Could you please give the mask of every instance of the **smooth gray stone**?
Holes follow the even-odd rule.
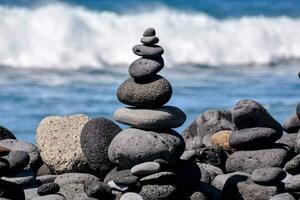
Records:
[[[216,110],[209,110],[200,115],[197,119],[193,121],[191,125],[183,131],[184,138],[186,143],[186,150],[195,149],[203,145],[207,146],[211,146],[211,136],[216,133],[223,130],[232,130],[234,129],[234,125],[232,124],[231,113],[226,111]]]
[[[297,174],[297,175],[289,177],[285,182],[285,189],[290,192],[300,192],[300,174]]]
[[[175,179],[175,174],[172,172],[160,172],[150,175],[144,177],[140,179],[141,184],[146,185],[144,184],[151,183],[160,183],[165,182],[163,183],[167,182],[170,183],[174,181]]]
[[[164,107],[153,109],[142,109],[130,107],[117,109],[114,114],[114,119],[120,123],[131,126],[135,128],[146,130],[158,130],[176,128],[181,126],[186,120],[186,116],[184,112],[178,108],[169,106],[164,106]]]
[[[39,167],[37,171],[37,176],[50,175],[54,174],[52,173],[50,168],[44,163],[44,164]]]
[[[150,175],[156,173],[160,171],[160,164],[156,162],[146,162],[139,164],[134,166],[134,167],[131,168],[131,173],[136,176],[141,176]]]
[[[284,167],[287,173],[288,172],[290,174],[294,175],[299,174],[300,174],[300,155],[298,155],[296,156],[286,163]]]
[[[167,133],[163,132],[144,131],[138,129],[130,128],[122,131],[114,138],[109,147],[108,152],[109,159],[123,169],[127,169],[132,167],[137,164],[145,162],[152,161],[156,159],[163,159],[171,164],[171,165],[175,163],[183,152],[185,147],[184,141],[181,135],[176,132],[171,130]]]
[[[165,200],[163,199],[177,200],[178,198],[179,197],[177,188],[173,185],[154,184],[144,185],[141,190],[139,194],[146,200]]]
[[[234,107],[231,112],[232,114],[232,120],[235,125],[236,129],[239,130],[247,128],[260,127],[267,127],[271,128],[275,130],[279,133],[282,132],[282,128],[280,123],[276,121],[262,105],[257,102],[253,100],[240,100]]]
[[[159,42],[159,38],[155,36],[148,36],[146,37],[142,37],[140,41],[145,45],[150,46],[157,44]]]
[[[226,169],[227,173],[239,171],[250,173],[251,173],[256,169],[268,167],[283,167],[286,162],[287,162],[289,154],[287,149],[286,149],[282,147],[274,147],[271,149],[254,150],[248,151],[240,151],[236,152],[229,156],[226,162]]]
[[[191,161],[196,159],[197,155],[197,152],[194,150],[186,150],[188,151],[183,151],[185,152],[181,155],[180,159],[183,160],[191,160]]]
[[[288,117],[284,122],[282,126],[284,131],[286,131],[288,133],[295,133],[299,131],[300,127],[300,120],[296,112],[293,113],[289,116]]]
[[[110,187],[106,184],[102,182],[98,181],[86,181],[84,185],[84,190],[86,194],[90,197],[101,199],[110,199],[112,196],[112,191]]]
[[[37,190],[39,188],[35,187],[33,188],[24,189],[25,197],[26,200],[30,200],[40,196],[38,195]]]
[[[26,151],[22,151],[16,150],[18,151],[10,151],[8,155],[3,157],[1,157],[9,162],[10,169],[8,170],[12,173],[17,173],[23,170],[29,163],[30,159],[29,155]]]
[[[167,103],[170,99],[172,95],[172,89],[171,85],[168,80],[161,76],[156,75],[148,79],[136,80],[131,77],[129,78],[120,85],[117,91],[117,97],[119,101],[125,104],[142,108],[158,108],[162,106]]]
[[[123,170],[118,171],[116,167],[107,174],[104,180],[104,183],[108,184],[107,183],[112,180],[117,184],[126,185],[137,185],[135,184],[139,181],[139,177],[135,176],[131,173],[129,169]]]
[[[9,130],[7,128],[0,126],[0,141],[4,139],[16,139],[15,135]]]
[[[132,78],[139,80],[145,80],[150,79],[150,78],[155,76],[164,66],[164,61],[162,57],[158,57],[160,58],[154,59],[140,58],[131,63],[129,67],[129,73]]]
[[[240,177],[244,177],[246,179],[250,177],[251,177],[251,175],[247,173],[241,172],[233,172],[235,173],[231,173],[218,175],[215,177],[212,183],[213,186],[222,191],[225,185],[230,178],[236,176]]]
[[[223,173],[223,171],[219,168],[215,166],[209,164],[201,163],[197,163],[197,165],[198,165],[200,169],[205,169],[210,175],[211,181],[213,181],[216,176],[224,174]]]
[[[269,199],[270,200],[296,200],[291,194],[287,193],[280,193],[282,194],[278,194]]]
[[[34,184],[36,180],[35,177],[35,175],[33,171],[29,169],[28,169],[20,171],[16,174],[14,174],[7,176],[2,177],[1,179],[7,181],[15,183],[23,187],[26,186]]]
[[[51,194],[53,195],[40,196],[33,199],[31,200],[66,200],[66,199],[63,195],[57,194]]]
[[[271,146],[277,140],[282,136],[282,132],[278,133],[273,129],[265,127],[257,127],[253,128],[248,128],[240,130],[234,131],[230,134],[229,139],[229,145],[233,148],[239,150],[246,150],[266,148]]]
[[[36,166],[41,160],[40,154],[38,148],[34,145],[28,142],[12,139],[5,139],[0,141],[0,146],[2,146],[12,150],[13,151],[18,151],[16,150],[23,151],[24,151],[28,153],[30,157],[30,163],[29,161],[30,166]]]
[[[286,177],[286,173],[282,168],[276,167],[269,167],[267,168],[263,168],[257,169],[252,172],[252,180],[256,183],[262,185],[275,185],[279,183]]]
[[[120,199],[121,200],[143,200],[142,196],[136,193],[132,192],[128,192],[124,194],[123,194]]]
[[[147,46],[139,44],[137,45],[135,45],[132,50],[133,50],[134,54],[141,56],[145,58],[155,58],[159,57],[164,53],[164,49],[160,46],[156,45],[151,46]]]
[[[154,28],[150,27],[151,28],[147,28],[144,32],[143,35],[144,37],[151,36],[155,36],[156,34],[156,32]]]
[[[115,165],[109,160],[107,155],[108,147],[112,140],[122,129],[116,124],[112,121],[108,119],[101,117],[103,118],[99,118],[93,119],[87,122],[83,128],[81,132],[81,137],[80,141],[83,154],[86,158],[90,168],[95,171],[98,177],[104,177]]]
[[[56,183],[47,183],[42,185],[38,188],[37,193],[42,196],[58,193],[60,189],[60,186]]]
[[[300,146],[298,147],[297,141],[298,133],[293,133],[291,134],[283,134],[281,138],[275,142],[277,143],[275,144],[281,144],[286,146],[290,148],[292,152],[293,151],[296,154],[300,153],[300,148],[299,148]]]
[[[41,176],[37,176],[36,178],[36,182],[40,184],[51,183],[49,182],[54,182],[58,175],[43,175]]]
[[[110,181],[106,184],[114,190],[120,191],[123,192],[127,191],[129,188],[128,186],[124,185],[117,184],[112,180]]]

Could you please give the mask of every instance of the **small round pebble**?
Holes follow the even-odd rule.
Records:
[[[295,200],[295,199],[291,194],[287,193],[280,193],[282,194],[278,194],[270,198],[269,200]]]
[[[139,164],[134,166],[134,167],[131,168],[131,172],[133,175],[140,176],[148,175],[153,174],[160,171],[160,164],[156,162],[146,162]]]
[[[47,195],[51,194],[54,194],[58,192],[59,192],[60,188],[60,186],[56,183],[47,183],[42,185],[38,188],[37,193],[41,196]]]
[[[156,34],[156,32],[154,28],[150,27],[146,29],[143,34],[144,37],[153,36],[157,35]]]
[[[91,197],[102,199],[110,198],[112,195],[112,191],[110,187],[106,184],[102,182],[98,181],[94,181],[86,180],[84,186],[84,190],[90,198]]]
[[[124,194],[123,194],[120,199],[121,200],[143,200],[142,196],[136,193],[132,192],[128,192]]]
[[[150,46],[158,43],[159,42],[159,38],[155,36],[147,36],[149,37],[145,37],[141,38],[141,43],[146,44],[144,45],[149,45]]]
[[[263,185],[271,185],[275,184],[275,185],[285,178],[286,176],[286,172],[282,169],[278,167],[266,167],[268,168],[263,168],[257,169],[252,172],[252,179],[255,183]]]

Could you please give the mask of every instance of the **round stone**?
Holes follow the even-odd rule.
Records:
[[[120,199],[121,200],[143,200],[142,196],[139,195],[139,194],[132,192],[128,192],[124,194],[123,194]]]
[[[224,130],[220,131],[216,133],[211,136],[211,143],[213,146],[217,146],[222,148],[223,150],[228,151],[232,151],[232,149],[229,144],[229,137],[232,131],[228,130]]]
[[[178,196],[178,192],[175,186],[173,185],[154,184],[150,184],[152,185],[144,185],[141,190],[140,193],[141,196],[146,200],[177,200],[179,195]]]
[[[292,176],[285,182],[285,189],[290,192],[300,192],[300,174],[296,174],[298,175]]]
[[[275,185],[277,184],[286,177],[286,172],[282,169],[278,167],[269,167],[267,168],[263,168],[257,169],[252,172],[252,180],[256,183],[262,185]]]
[[[234,153],[229,156],[226,162],[226,171],[229,172],[234,172],[239,171],[244,172],[251,173],[256,169],[268,167],[283,167],[287,160],[289,155],[289,151],[283,147],[274,147],[270,149],[255,150],[247,151],[239,151]]]
[[[51,116],[43,119],[39,126],[37,130],[36,139],[37,145],[40,151],[41,156],[43,160],[50,168],[54,172],[59,174],[69,172],[79,172],[88,170],[88,166],[87,161],[82,151],[80,141],[80,137],[82,129],[89,119],[86,115],[72,115],[63,117],[57,116]]]
[[[3,157],[2,158],[8,161],[10,167],[9,171],[12,173],[16,173],[20,171],[27,166],[30,160],[29,154],[27,152],[23,151],[11,151],[7,156]]]
[[[297,133],[299,131],[300,127],[300,120],[296,112],[292,113],[284,122],[282,127],[284,128],[282,129],[288,133]]]
[[[112,195],[112,191],[110,187],[106,184],[99,181],[86,181],[84,185],[84,190],[87,194],[89,197],[93,197],[99,199],[109,199]]]
[[[130,77],[126,81],[122,83],[118,89],[117,94],[118,99],[123,103],[128,105],[145,108],[151,108],[160,107],[167,103],[170,99],[172,95],[172,88],[169,82],[164,78],[158,75],[153,76],[155,77],[141,81],[137,81]]]
[[[42,196],[51,194],[55,194],[55,193],[59,192],[60,188],[60,186],[56,183],[47,183],[42,185],[38,188],[37,193]]]
[[[179,159],[185,148],[185,144],[183,139],[181,135],[171,130],[167,132],[159,132],[147,131],[131,128],[122,131],[114,138],[109,147],[108,152],[109,159],[113,162],[119,165],[120,168],[126,169],[130,168],[137,164],[145,162],[152,161],[156,159],[162,159],[170,163],[170,164],[174,164]]]
[[[7,139],[16,139],[16,138],[12,132],[6,128],[1,126],[0,127],[0,140]]]
[[[150,78],[155,76],[164,66],[164,60],[160,57],[161,58],[153,59],[141,58],[134,61],[129,67],[129,72],[130,76],[137,80],[145,80],[150,79]]]
[[[141,38],[141,43],[143,43],[145,45],[151,46],[157,44],[159,42],[159,38],[155,36],[149,36]]]
[[[147,46],[139,44],[137,45],[135,45],[132,50],[133,50],[134,54],[141,56],[145,58],[156,58],[160,57],[164,53],[164,49],[160,46],[156,45],[151,46]]]
[[[135,166],[131,168],[131,173],[136,176],[143,176],[150,175],[156,173],[160,171],[160,164],[156,162],[146,162],[144,163],[143,163],[136,165]]]
[[[255,128],[250,128],[234,131],[231,134],[229,138],[229,144],[232,148],[240,150],[247,150],[265,148],[269,147],[274,144],[276,140],[277,140],[282,136],[282,132],[276,132],[274,129],[261,127],[257,127]]]
[[[112,121],[108,119],[104,118],[97,118],[91,120],[86,123],[81,132],[81,137],[80,141],[82,150],[89,164],[90,168],[94,170],[98,177],[103,177],[112,169],[114,165],[110,161],[107,154],[108,148],[112,140],[122,129]]]
[[[34,168],[35,167],[41,162],[40,154],[38,148],[34,145],[28,142],[16,140],[14,139],[5,139],[0,141],[0,146],[6,147],[7,148],[13,151],[19,150],[21,151],[25,151],[29,154],[30,158],[30,163],[29,161],[30,166]]]
[[[287,193],[280,193],[282,194],[278,194],[269,199],[270,200],[296,200],[291,194]]]
[[[154,109],[142,109],[131,107],[121,108],[116,111],[114,115],[115,120],[123,124],[131,126],[137,128],[147,130],[153,130],[168,129],[180,127],[184,123],[186,119],[186,115],[179,108],[168,106],[163,107]]]
[[[300,155],[297,155],[285,164],[284,168],[288,173],[293,175],[300,174]]]
[[[144,37],[151,36],[155,36],[156,34],[156,32],[154,28],[150,27],[151,28],[147,28],[144,32],[143,35]]]

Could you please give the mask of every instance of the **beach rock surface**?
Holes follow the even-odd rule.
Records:
[[[129,75],[135,79],[142,80],[150,79],[150,78],[155,76],[164,66],[164,61],[162,58],[152,59],[141,58],[134,61],[134,62],[130,64],[129,69]]]
[[[80,137],[82,129],[89,119],[86,115],[78,114],[80,115],[63,116],[65,117],[55,116],[51,116],[46,118],[42,120],[37,130],[36,139],[37,145],[40,150],[40,153],[43,160],[50,168],[54,172],[59,174],[69,172],[80,172],[87,171],[89,168],[85,157],[82,151],[80,141]]]
[[[157,45],[149,46],[138,44],[139,45],[135,45],[132,50],[133,50],[134,54],[141,56],[145,58],[155,58],[159,57],[164,53],[164,49],[160,46]]]
[[[252,172],[252,180],[256,183],[262,185],[276,185],[286,177],[286,173],[282,168],[276,167],[269,167],[265,168],[261,168],[257,169]]]
[[[284,122],[282,126],[284,131],[286,131],[288,133],[295,133],[299,131],[300,127],[300,120],[296,112],[294,113],[292,113]]]
[[[216,133],[211,136],[211,143],[213,146],[217,146],[221,148],[226,151],[232,151],[232,147],[229,144],[229,138],[232,132],[233,131],[227,130],[222,130],[224,131],[220,131]]]
[[[0,126],[0,140],[7,139],[16,139],[15,135],[9,130],[7,128]]]

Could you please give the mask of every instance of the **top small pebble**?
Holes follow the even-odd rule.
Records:
[[[155,36],[156,34],[156,33],[155,29],[151,27],[152,28],[148,28],[144,31],[143,35],[144,37],[151,36]]]

